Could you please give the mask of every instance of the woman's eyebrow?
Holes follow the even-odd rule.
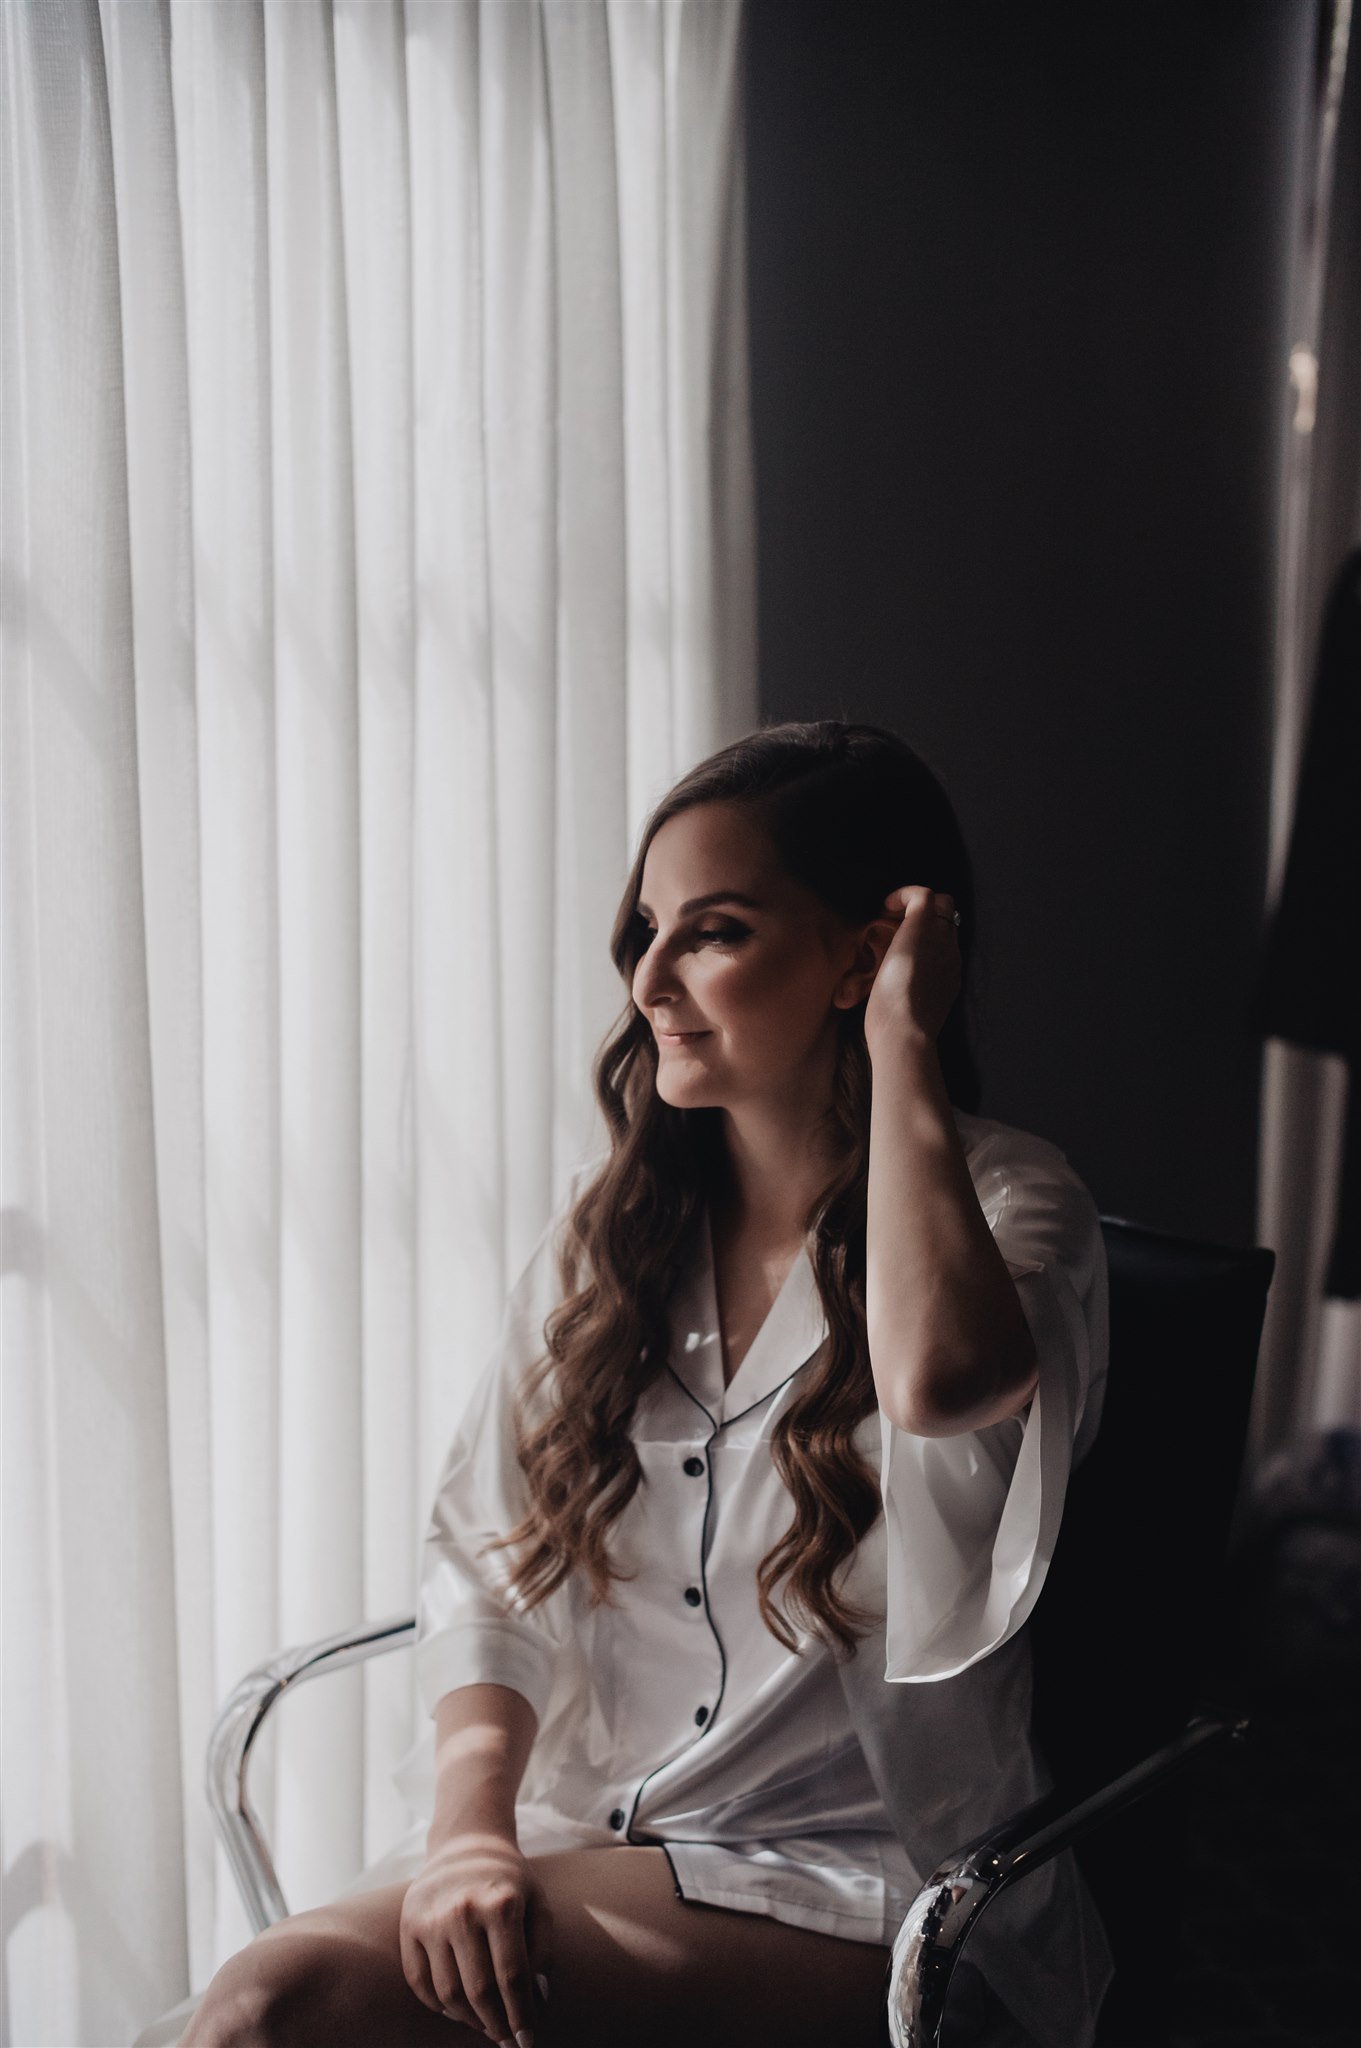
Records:
[[[767,907],[763,902],[743,892],[732,890],[717,890],[688,900],[681,905],[678,914],[684,916],[722,902],[734,903],[753,910],[762,910]],[[650,907],[640,901],[637,905],[637,910],[650,916],[654,915]]]

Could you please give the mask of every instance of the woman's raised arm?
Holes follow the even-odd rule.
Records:
[[[1032,1395],[1038,1375],[1035,1349],[1014,1283],[980,1206],[932,1044],[920,1042],[880,1047],[873,1059],[870,1159],[868,1176],[866,1310],[870,1358],[881,1409],[898,1428],[934,1437],[977,1430],[1016,1412]]]
[[[959,986],[959,954],[952,921],[953,898],[911,885],[887,900],[902,904],[900,922],[879,964],[866,1012],[866,1040],[873,1068],[867,1197],[866,1316],[871,1365],[881,1410],[895,1426],[914,1435],[946,1436],[979,1430],[1016,1412],[1031,1398],[1038,1378],[1035,1348],[1015,1286],[977,1199],[940,1066],[935,1041]]]

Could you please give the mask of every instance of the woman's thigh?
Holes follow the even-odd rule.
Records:
[[[652,2048],[748,2048],[753,2041],[778,2040],[787,2048],[875,2048],[889,1951],[880,1945],[847,1941],[771,1919],[677,1898],[668,1862],[660,1849],[622,1844],[616,1849],[557,1852],[532,1858],[553,1915],[551,1991],[535,2031],[535,2048],[609,2048],[646,2039]],[[185,2048],[255,2048],[262,2042],[274,2048],[369,2048],[378,2027],[386,2048],[467,2048],[485,2038],[428,2010],[405,1983],[398,1934],[405,1881],[346,1897],[279,1922],[224,1965],[184,2039]]]

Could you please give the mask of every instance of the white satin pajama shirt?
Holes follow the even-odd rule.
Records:
[[[529,1500],[513,1447],[512,1398],[543,1350],[543,1322],[560,1299],[553,1246],[566,1209],[598,1161],[581,1170],[511,1293],[499,1342],[470,1398],[443,1469],[423,1550],[416,1659],[418,1690],[429,1713],[449,1690],[479,1681],[507,1685],[528,1699],[540,1723],[515,1810],[523,1852],[635,1842],[663,1847],[681,1897],[765,1915],[833,1935],[891,1946],[916,1889],[943,1855],[1039,1795],[1050,1783],[1029,1738],[1029,1616],[1053,1551],[1069,1472],[1098,1429],[1107,1358],[1107,1275],[1097,1209],[1056,1147],[1001,1123],[955,1111],[976,1193],[1015,1283],[1037,1347],[1040,1384],[1024,1414],[951,1438],[913,1437],[873,1410],[857,1431],[856,1446],[880,1479],[884,1511],[842,1570],[843,1596],[882,1617],[847,1665],[797,1627],[798,1653],[776,1642],[759,1614],[755,1568],[788,1528],[793,1508],[767,1445],[828,1332],[807,1249],[798,1255],[763,1325],[725,1389],[709,1222],[703,1211],[670,1297],[671,1358],[637,1403],[631,1428],[644,1479],[610,1533],[611,1556],[632,1578],[613,1582],[617,1606],[590,1608],[575,1577],[530,1611],[508,1595],[510,1552],[477,1552],[520,1520]],[[1070,1852],[1003,1895],[978,1924],[967,1952],[1030,2039],[1049,2048],[1085,2048],[1112,1969],[1103,1931]],[[417,1864],[433,1805],[433,1727],[396,1773],[418,1822],[395,1853]]]

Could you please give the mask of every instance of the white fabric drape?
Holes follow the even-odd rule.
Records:
[[[1305,217],[1299,226],[1292,306],[1294,407],[1284,468],[1270,823],[1269,912],[1278,900],[1292,829],[1322,620],[1329,587],[1350,546],[1361,543],[1361,409],[1358,404],[1356,227],[1361,123],[1361,44],[1350,0],[1327,0],[1325,57],[1306,125]],[[1340,1055],[1305,1049],[1273,1037],[1264,1045],[1259,1152],[1258,1240],[1278,1252],[1259,1360],[1245,1478],[1267,1458],[1313,1432],[1340,1426],[1361,1429],[1361,1302],[1327,1296],[1324,1290],[1341,1177],[1349,1069]]]
[[[590,1059],[624,998],[605,941],[642,816],[680,771],[757,720],[737,0],[33,0],[3,9],[5,1597],[3,1846],[7,2041],[114,2044],[206,1978],[248,1931],[210,1832],[200,1784],[208,1723],[232,1682],[280,1645],[414,1605],[416,1555],[440,1462],[519,1269],[580,1161],[600,1149]],[[329,1896],[407,1824],[387,1774],[415,1732],[411,1660],[396,1656],[286,1701],[252,1779],[292,1906]]]

